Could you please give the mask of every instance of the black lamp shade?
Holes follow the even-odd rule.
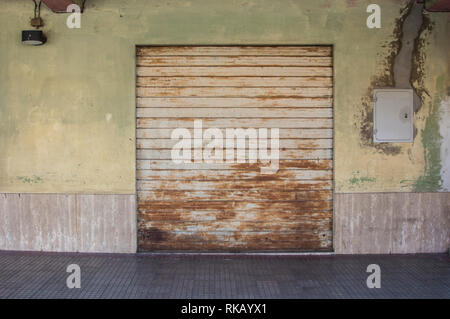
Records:
[[[24,44],[31,45],[35,45],[35,46],[44,44],[46,42],[46,38],[42,31],[40,30],[26,30],[22,31],[22,43]]]

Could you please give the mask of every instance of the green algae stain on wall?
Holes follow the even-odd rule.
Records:
[[[34,175],[32,176],[17,176],[18,181],[19,180],[23,182],[22,183],[34,184],[43,182],[42,178],[38,176]]]
[[[374,183],[376,182],[376,178],[374,177],[366,176],[362,176],[359,171],[357,171],[352,173],[352,177],[349,179],[348,180],[349,187],[352,189],[364,187],[365,184],[370,183]]]
[[[442,180],[440,172],[442,167],[441,162],[441,143],[442,137],[439,130],[439,123],[440,117],[439,108],[442,100],[441,95],[443,94],[437,93],[430,104],[430,112],[425,122],[425,126],[421,133],[421,139],[424,149],[424,157],[425,162],[424,169],[424,175],[419,177],[413,184],[413,190],[416,192],[431,192],[440,191],[442,184]],[[444,92],[444,77],[440,76],[437,80],[437,92]]]

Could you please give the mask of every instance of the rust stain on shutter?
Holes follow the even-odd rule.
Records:
[[[333,211],[332,180],[333,176],[332,131],[332,49],[328,46],[174,46],[160,47],[137,47],[137,178],[139,251],[169,250],[224,251],[330,251],[332,247],[332,221]],[[225,128],[279,128],[280,159],[279,169],[275,174],[265,175],[260,173],[261,163],[172,163],[170,151],[177,141],[171,139],[172,129],[183,127],[192,131],[195,119],[202,119],[203,128],[216,127],[225,132]]]

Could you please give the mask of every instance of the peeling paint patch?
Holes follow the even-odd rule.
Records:
[[[417,112],[421,107],[425,98],[425,94],[429,95],[424,84],[425,47],[427,38],[433,28],[433,24],[428,16],[422,13],[422,5],[410,0],[408,5],[401,10],[401,16],[395,22],[395,27],[393,33],[393,40],[389,43],[383,46],[388,48],[388,52],[385,59],[383,72],[373,78],[365,96],[362,99],[362,123],[360,127],[361,146],[366,146],[374,148],[379,152],[389,155],[397,155],[401,153],[402,147],[391,143],[373,143],[373,104],[372,97],[374,88],[392,87],[403,88],[414,88],[414,111]],[[414,126],[414,138],[417,133],[417,128]],[[411,27],[418,28],[417,33]]]
[[[395,59],[393,68],[394,74],[395,88],[409,88],[413,89],[414,110],[416,111],[420,109],[422,103],[417,93],[417,90],[411,85],[411,78],[414,58],[414,54],[418,54],[419,50],[417,46],[419,42],[418,41],[423,31],[424,20],[423,9],[423,4],[411,0],[411,8],[403,22],[402,28],[400,49]]]
[[[424,83],[425,73],[424,69],[426,56],[425,49],[426,45],[428,44],[426,40],[433,28],[434,24],[430,19],[429,14],[423,13],[423,22],[421,27],[419,31],[419,36],[415,39],[414,44],[412,65],[410,81],[411,85],[423,104],[425,99],[425,95],[430,96],[430,95],[426,89]],[[419,104],[419,108],[415,108],[414,111],[417,112],[420,108]]]
[[[372,99],[373,95],[373,89],[376,88],[395,87],[394,70],[394,64],[396,57],[400,51],[403,33],[402,29],[405,20],[411,11],[413,2],[411,2],[400,11],[400,17],[395,20],[395,26],[393,32],[393,40],[383,45],[382,47],[387,48],[387,54],[385,55],[383,64],[384,68],[382,72],[372,78],[370,85],[366,93],[361,100],[362,107],[360,133],[362,147],[370,147],[375,149],[380,153],[388,155],[397,155],[401,153],[401,147],[390,143],[373,143],[373,103]]]

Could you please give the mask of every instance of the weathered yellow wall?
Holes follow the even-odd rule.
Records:
[[[432,26],[421,34],[423,41],[417,56],[425,57],[420,65],[424,75],[417,85],[426,90],[423,106],[416,115],[415,122],[418,132],[413,144],[398,144],[398,150],[376,148],[363,138],[360,127],[367,123],[367,96],[374,85],[388,82],[389,56],[395,48],[395,28],[406,1],[390,0],[377,0],[382,9],[382,29],[366,28],[366,8],[372,1],[343,0],[273,1],[267,0],[243,1],[204,0],[200,1],[88,0],[81,29],[67,29],[65,21],[68,15],[54,14],[44,6],[41,14],[46,24],[44,29],[49,41],[42,47],[26,47],[20,43],[20,30],[31,28],[28,23],[34,9],[30,0],[3,0],[0,9],[0,146],[0,192],[22,192],[135,193],[135,45],[151,44],[334,44],[335,96],[335,186],[337,192],[442,191],[442,147],[449,138],[439,134],[439,115],[449,88],[449,13],[428,14]]]

